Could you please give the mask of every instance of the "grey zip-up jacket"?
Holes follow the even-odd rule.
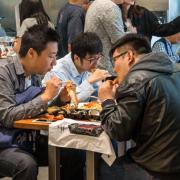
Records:
[[[103,110],[101,114],[102,125],[106,132],[113,138],[119,141],[122,141],[132,139],[136,142],[136,147],[130,150],[129,153],[133,160],[148,170],[163,173],[169,173],[180,172],[180,97],[180,65],[174,65],[167,56],[162,53],[150,53],[142,57],[139,62],[132,67],[125,80],[117,89],[116,98],[117,104],[112,100],[103,102]]]
[[[27,118],[31,118],[43,112],[47,109],[47,103],[43,102],[40,96],[38,96],[32,100],[24,104],[16,105],[15,96],[18,93],[22,93],[25,89],[25,81],[24,70],[17,56],[16,58],[4,60],[0,60],[0,125],[4,127],[8,127],[8,128],[13,126],[13,122],[16,120]],[[34,86],[41,86],[41,82],[39,78],[36,76],[32,76],[31,83]]]

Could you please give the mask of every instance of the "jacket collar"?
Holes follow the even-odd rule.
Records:
[[[172,73],[173,71],[174,65],[168,56],[163,53],[159,52],[150,52],[152,53],[145,54],[137,63],[133,65],[129,73],[133,72],[134,71],[144,70],[153,72],[162,73]]]
[[[19,59],[18,55],[13,58],[14,62],[14,65],[16,72],[17,75],[21,75],[25,73],[25,72],[22,65],[20,61],[20,57]]]

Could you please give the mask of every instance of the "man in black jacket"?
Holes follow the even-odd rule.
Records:
[[[100,86],[99,93],[99,97],[102,102],[103,109],[101,114],[102,126],[109,136],[119,141],[125,141],[131,139],[135,140],[136,146],[128,151],[125,157],[118,158],[110,168],[105,163],[101,162],[100,171],[101,179],[106,180],[110,179],[117,180],[149,180],[155,178],[162,180],[171,180],[180,179],[180,120],[179,122],[180,113],[179,109],[180,105],[180,98],[179,94],[180,90],[180,65],[174,65],[166,55],[162,53],[152,53],[151,48],[147,40],[140,35],[134,34],[127,34],[116,43],[112,49],[111,54],[114,61],[114,71],[117,73],[119,86],[113,85],[112,81],[106,81]]]

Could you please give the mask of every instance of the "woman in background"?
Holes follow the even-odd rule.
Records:
[[[51,22],[49,17],[45,11],[41,0],[22,0],[19,7],[20,15],[20,36],[22,36],[22,35],[26,29],[36,24],[44,24],[49,26],[50,27],[54,28],[54,26]]]
[[[20,20],[20,28],[17,33],[16,43],[14,48],[17,54],[19,51],[19,50],[21,42],[21,38],[24,33],[26,30],[34,25],[38,24],[42,25],[43,24],[48,26],[54,29],[54,25],[51,22],[49,17],[45,11],[41,0],[22,0],[19,6]]]
[[[139,33],[146,36],[150,41],[152,37],[152,36],[165,37],[179,32],[180,26],[180,16],[179,16],[169,23],[161,24],[160,23],[157,17],[149,10],[144,7],[140,6],[135,4],[135,0],[123,0],[121,4],[119,6],[121,9],[126,31],[135,32]]]

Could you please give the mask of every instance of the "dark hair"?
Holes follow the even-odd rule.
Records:
[[[88,54],[94,54],[101,53],[103,49],[103,46],[101,41],[99,37],[94,33],[90,32],[85,32],[87,33],[81,33],[78,35],[76,37],[72,42],[71,44],[72,60],[73,58],[74,53],[82,59],[83,58]]]
[[[22,1],[19,7],[20,17],[20,25],[21,25],[24,19],[32,17],[36,18],[38,24],[48,24],[48,21],[50,21],[50,19],[46,12],[45,11],[41,0],[22,0]]]
[[[127,20],[128,17],[130,19],[133,26],[137,27],[139,23],[138,21],[137,23],[137,19],[138,19],[142,16],[143,16],[145,9],[144,7],[137,5],[136,4],[134,1],[134,5],[131,5],[128,11],[127,18],[125,15],[124,9],[122,8],[122,4],[118,5],[120,8],[122,12],[122,17],[124,25],[125,32],[126,30],[127,32],[127,28],[125,23]]]
[[[33,26],[26,31],[22,37],[21,41],[21,45],[19,53],[20,57],[25,57],[29,49],[32,48],[40,55],[43,50],[45,49],[48,42],[57,42],[58,44],[59,38],[59,37],[56,31],[49,27],[44,25],[37,25]]]
[[[135,5],[135,4],[129,8],[128,14],[128,18],[131,19],[132,25],[136,27],[140,24],[139,23],[137,19],[139,19],[143,16],[145,11],[146,11],[146,8],[142,7],[143,6]]]
[[[112,56],[116,48],[117,48],[127,45],[133,48],[133,49],[137,54],[141,54],[148,53],[152,52],[151,46],[149,40],[144,36],[140,34],[129,33],[125,35],[116,42],[113,46],[110,52],[110,56]]]

